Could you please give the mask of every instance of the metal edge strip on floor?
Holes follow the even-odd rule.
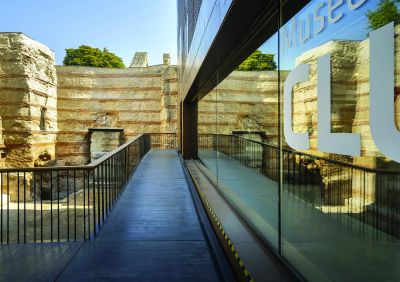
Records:
[[[218,238],[217,238],[216,234],[211,221],[207,211],[204,206],[202,201],[197,192],[198,190],[193,181],[194,181],[189,172],[180,153],[178,152],[179,159],[186,179],[195,208],[197,216],[198,216],[202,230],[210,249],[212,258],[217,267],[218,273],[221,279],[225,281],[234,281],[237,277],[233,271],[231,267],[230,263],[228,263],[227,258]]]
[[[223,227],[213,210],[207,199],[200,189],[198,184],[186,166],[180,154],[179,155],[185,176],[188,182],[194,202],[199,213],[203,213],[203,215],[199,214],[202,223],[203,223],[207,233],[207,237],[209,237],[210,243],[214,243],[213,248],[217,247],[219,258],[217,258],[219,265],[221,260],[226,264],[226,257],[231,264],[226,266],[233,269],[234,274],[231,273],[231,278],[223,276],[225,281],[232,281],[233,276],[240,281],[254,281],[244,264],[226,232],[225,232]]]
[[[235,248],[230,238],[224,229],[218,218],[213,210],[206,197],[199,188],[198,189],[199,185],[194,178],[193,179],[194,182],[198,192],[199,193],[209,212],[226,243],[228,246],[228,248],[231,252],[238,264],[243,274],[247,281],[254,281],[251,276],[249,272],[245,266],[243,261],[240,257],[239,253],[238,252]]]
[[[216,190],[221,196],[232,208],[238,216],[242,219],[244,223],[251,231],[256,237],[264,248],[270,253],[271,253],[278,262],[279,263],[288,270],[292,277],[298,281],[307,281],[303,275],[290,263],[283,257],[279,255],[275,249],[268,243],[255,225],[251,224],[246,216],[233,204],[231,200],[227,199],[226,195],[222,194],[220,190],[216,188]],[[216,180],[205,164],[201,161],[196,160],[194,164],[201,172],[212,185],[216,186]],[[326,281],[322,274],[317,275],[317,280]],[[292,250],[296,252],[295,248],[291,247],[291,245],[287,244]],[[319,273],[319,270],[314,270],[316,271]],[[203,168],[199,166],[205,167]]]

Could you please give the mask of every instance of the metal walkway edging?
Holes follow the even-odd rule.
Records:
[[[209,244],[209,248],[213,251],[212,256],[219,272],[219,274],[224,281],[232,281],[236,280],[235,276],[228,262],[222,247],[216,235],[206,211],[199,196],[196,188],[192,178],[185,164],[181,154],[179,152],[178,154],[182,167],[192,198],[203,232]]]

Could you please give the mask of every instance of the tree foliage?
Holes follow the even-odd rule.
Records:
[[[368,18],[368,26],[370,30],[374,30],[379,28],[393,21],[395,25],[400,23],[400,12],[398,8],[398,3],[400,3],[400,0],[381,0],[378,5],[377,9],[367,12],[366,15]]]
[[[277,66],[274,60],[274,55],[272,54],[266,54],[259,50],[257,50],[254,52],[245,60],[238,66],[237,70],[242,71],[253,71],[272,70],[276,70]]]
[[[66,66],[85,66],[107,68],[123,68],[125,67],[121,58],[117,56],[113,53],[109,52],[109,50],[105,48],[102,50],[85,45],[82,45],[78,48],[74,48],[66,49],[66,56],[64,57],[63,64]]]

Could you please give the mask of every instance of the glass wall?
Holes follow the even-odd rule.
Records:
[[[400,149],[400,121],[398,91],[398,61],[400,10],[397,1],[357,0],[331,0],[327,1],[312,1],[284,25],[235,70],[225,78],[218,81],[218,86],[199,102],[199,156],[214,178],[220,192],[246,220],[255,232],[306,279],[312,281],[398,281],[400,277]]]
[[[393,1],[313,1],[281,28],[280,71],[291,74],[286,79],[282,76],[284,96],[285,145],[282,156],[283,183],[282,200],[282,254],[289,261],[309,280],[365,281],[392,281],[400,279],[400,241],[399,215],[400,203],[400,180],[398,171],[393,173],[388,170],[399,170],[399,164],[383,154],[371,133],[373,125],[370,118],[374,105],[372,101],[374,83],[380,84],[381,76],[371,77],[374,71],[385,73],[391,68],[390,79],[384,81],[393,85],[387,94],[383,88],[377,93],[382,100],[386,94],[391,101],[383,114],[388,115],[397,108],[393,84],[397,80],[393,67],[397,43],[393,43],[398,27],[384,25],[394,20],[392,12],[399,14],[397,4]],[[374,57],[374,45],[379,45],[378,57],[380,52],[389,52],[389,60]],[[394,126],[399,120],[393,117],[386,126]],[[395,50],[388,51],[386,44]],[[395,153],[400,152],[398,145]],[[382,38],[375,42],[377,36]]]
[[[241,214],[268,243],[278,249],[278,193],[278,95],[279,73],[277,69],[278,45],[278,35],[276,34],[257,50],[234,71],[225,78],[206,96],[199,103],[199,157],[205,165],[214,175],[220,192]],[[267,55],[260,49],[268,49]]]

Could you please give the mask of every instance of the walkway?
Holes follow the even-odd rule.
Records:
[[[115,208],[94,242],[85,243],[60,275],[59,280],[64,281],[102,280],[149,281],[218,281],[218,276],[205,239],[177,153],[172,150],[152,150],[145,156]]]
[[[23,244],[2,245],[0,248],[0,281],[25,281],[29,282],[36,281],[53,281],[56,276],[63,270],[65,266],[77,252],[82,244],[82,242],[66,242],[64,243]]]

